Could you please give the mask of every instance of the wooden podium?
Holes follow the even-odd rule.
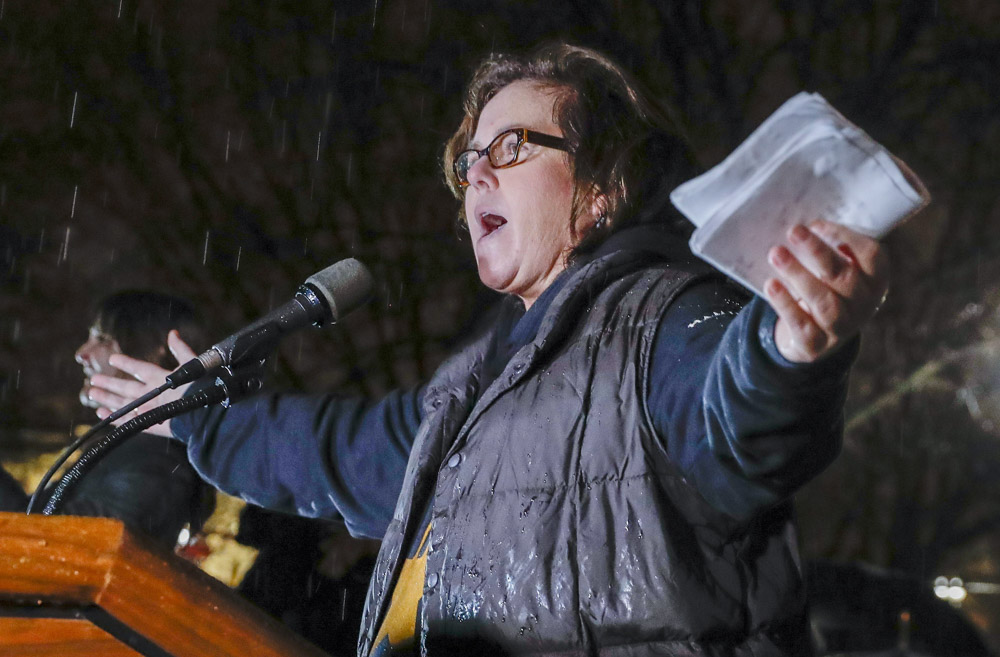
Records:
[[[26,516],[22,514],[0,513],[0,655],[7,657],[37,656],[168,657],[327,657],[325,653],[304,640],[200,570],[128,530],[117,520],[63,516]]]

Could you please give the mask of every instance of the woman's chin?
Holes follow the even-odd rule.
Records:
[[[483,284],[493,290],[502,293],[507,293],[511,292],[510,288],[513,283],[514,277],[513,273],[492,265],[486,258],[478,258],[477,262],[479,277]]]

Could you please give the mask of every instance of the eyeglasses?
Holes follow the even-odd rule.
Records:
[[[472,149],[462,151],[454,160],[453,167],[459,186],[463,188],[469,186],[468,172],[477,160],[483,156],[488,156],[488,161],[493,168],[507,168],[512,167],[520,163],[518,159],[521,146],[525,143],[531,143],[554,149],[565,151],[569,151],[566,139],[549,135],[524,128],[513,128],[500,133],[482,150]]]

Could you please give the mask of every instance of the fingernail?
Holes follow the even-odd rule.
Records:
[[[771,249],[768,255],[770,263],[777,267],[786,264],[789,260],[790,254],[784,247],[780,246]]]
[[[780,283],[777,279],[772,278],[765,282],[765,289],[766,293],[770,296],[775,296],[781,292],[782,287]]]
[[[789,237],[792,242],[801,242],[806,240],[809,236],[809,230],[800,224],[796,224],[789,232]]]

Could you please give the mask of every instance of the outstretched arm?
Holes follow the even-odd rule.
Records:
[[[236,495],[258,506],[308,517],[342,518],[353,535],[380,538],[392,517],[410,453],[421,419],[422,388],[394,392],[375,402],[357,398],[310,394],[268,394],[245,399],[227,409],[217,405],[180,416],[171,421],[175,436],[188,444],[188,457],[203,478],[225,492]]]
[[[814,225],[807,235],[789,235],[789,245],[772,249],[777,278],[768,284],[774,308],[756,298],[739,311],[739,295],[731,286],[717,281],[698,284],[684,292],[661,319],[651,363],[648,401],[651,417],[671,459],[712,506],[740,520],[783,500],[827,466],[839,452],[842,429],[842,406],[846,396],[848,372],[856,351],[856,336],[885,294],[887,263],[876,242],[838,226]],[[794,289],[803,302],[796,302],[788,289]]]
[[[176,437],[187,444],[188,457],[200,475],[219,489],[266,508],[312,517],[343,518],[353,534],[379,538],[392,516],[411,447],[421,419],[421,389],[391,393],[377,402],[326,395],[263,395],[241,401],[228,409],[217,407],[197,410],[155,427],[156,434]],[[103,417],[163,383],[169,371],[150,363],[116,354],[111,364],[134,377],[130,380],[94,375],[90,397],[101,404],[98,414]],[[180,364],[196,356],[176,333],[170,332],[167,345]],[[182,396],[189,386],[166,392],[152,402],[137,409],[132,416]]]

